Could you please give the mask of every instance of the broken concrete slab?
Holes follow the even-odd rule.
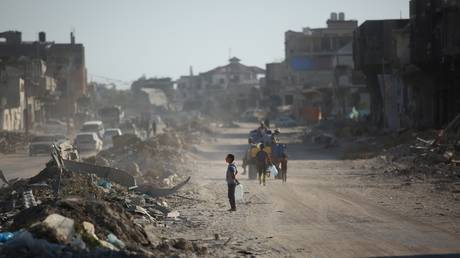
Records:
[[[158,197],[167,196],[175,193],[176,192],[190,181],[191,177],[188,177],[187,179],[182,182],[171,188],[163,189],[165,188],[160,188],[150,185],[151,184],[139,185],[136,190],[140,192],[151,196],[152,197]]]
[[[31,228],[31,231],[40,236],[45,236],[52,242],[64,244],[68,244],[72,239],[75,233],[75,225],[74,220],[55,213],[50,215],[42,222],[35,225]]]
[[[70,171],[78,173],[95,174],[101,178],[105,178],[120,185],[128,187],[129,189],[133,189],[137,187],[136,179],[128,173],[122,170],[109,167],[100,166],[82,162],[78,162],[69,160],[64,160],[63,163],[65,168]]]

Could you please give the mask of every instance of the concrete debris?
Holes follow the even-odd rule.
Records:
[[[375,162],[385,176],[400,176],[407,179],[408,185],[417,181],[431,182],[435,184],[441,180],[449,182],[449,187],[444,187],[444,190],[448,190],[452,188],[453,183],[460,181],[460,168],[457,161],[460,160],[460,150],[457,143],[459,139],[456,133],[446,133],[453,130],[449,124],[450,130],[445,130],[441,134],[436,131],[417,131],[404,130],[397,132],[382,132],[340,139],[343,147],[343,159],[366,159],[375,160]],[[434,189],[443,189],[439,187],[434,187]]]
[[[149,195],[153,197],[158,197],[167,196],[173,194],[188,183],[190,181],[191,177],[189,177],[182,182],[171,188],[160,188],[153,186],[149,184],[140,185],[136,190],[145,194]]]
[[[114,147],[102,152],[94,158],[96,165],[66,157],[58,147],[50,149],[52,158],[37,175],[29,179],[9,180],[0,172],[0,178],[5,184],[0,190],[0,227],[10,232],[20,232],[12,239],[0,246],[0,258],[16,256],[21,257],[25,254],[41,257],[124,257],[164,256],[165,252],[169,255],[176,255],[186,252],[194,252],[199,255],[206,253],[206,249],[183,239],[177,240],[162,237],[173,219],[175,223],[188,223],[180,217],[179,211],[171,211],[170,203],[183,202],[184,198],[174,197],[175,193],[189,182],[190,178],[179,175],[187,172],[185,147],[188,141],[182,133],[168,132],[143,141],[134,136],[124,136],[114,140]]]
[[[99,177],[104,178],[111,181],[127,187],[131,189],[137,187],[136,179],[125,171],[117,169],[110,167],[104,167],[82,162],[78,162],[70,160],[64,160],[63,163],[66,169],[73,172],[91,174],[95,174]]]
[[[167,214],[167,218],[171,218],[175,219],[179,217],[180,215],[181,214],[177,211],[173,211],[171,212],[170,212]]]
[[[47,235],[47,237],[51,242],[58,243],[69,244],[75,232],[74,229],[74,224],[75,224],[74,220],[63,216],[59,214],[52,214],[48,216],[42,223],[36,224],[31,227],[31,232],[35,232],[40,235]]]
[[[26,209],[35,206],[37,206],[37,203],[33,194],[32,190],[28,190],[23,192],[23,196],[24,206]]]
[[[178,178],[175,174],[179,171],[182,173],[186,173],[191,169],[186,165],[187,161],[187,153],[186,149],[189,147],[190,141],[188,134],[177,131],[169,131],[143,141],[133,135],[123,135],[114,138],[114,146],[101,152],[96,156],[96,160],[101,159],[107,161],[110,167],[117,168],[125,171],[136,179],[139,185],[155,185],[158,187],[172,187]]]

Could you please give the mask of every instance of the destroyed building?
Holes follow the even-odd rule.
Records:
[[[2,61],[2,66],[10,66],[15,67],[21,71],[25,86],[25,94],[30,97],[34,96],[41,99],[42,103],[34,102],[28,105],[40,105],[47,107],[46,112],[43,116],[60,118],[71,115],[76,112],[76,108],[77,99],[85,94],[86,90],[86,77],[85,56],[84,45],[75,43],[75,36],[71,32],[70,43],[56,43],[51,41],[47,41],[45,32],[40,32],[39,37],[37,41],[22,41],[22,32],[16,31],[8,31],[0,33],[0,37],[5,40],[0,42],[0,58]],[[28,116],[34,116],[34,110]]]
[[[352,81],[354,67],[352,49],[353,32],[359,23],[355,20],[347,20],[344,13],[332,13],[325,28],[304,28],[301,32],[289,31],[285,32],[285,58],[284,62],[267,64],[267,91],[271,106],[283,106],[287,109],[291,109],[291,114],[310,122],[318,121],[321,117],[336,114],[344,115],[351,111],[352,107],[359,105],[350,99],[361,98],[368,102],[363,85],[357,85]]]
[[[22,130],[24,127],[23,113],[25,109],[24,81],[19,75],[19,71],[14,74],[13,71],[6,72],[0,72],[0,129],[10,131],[18,130]]]
[[[403,30],[409,23],[409,20],[402,19],[400,20],[373,20],[366,21],[356,30],[355,35],[354,46],[355,68],[363,72],[366,77],[366,82],[372,98],[371,111],[373,121],[380,121],[390,128],[400,128],[400,120],[399,116],[404,100],[401,93],[403,90],[396,70],[409,60],[403,60],[402,52],[398,50],[397,40],[396,36],[399,30]]]
[[[131,91],[137,96],[143,98],[142,102],[146,105],[151,105],[161,109],[173,109],[171,103],[174,103],[176,97],[175,96],[174,82],[170,77],[162,78],[146,78],[143,76],[137,80],[132,83],[131,87]]]
[[[264,76],[265,70],[255,66],[248,66],[241,63],[237,57],[232,57],[227,65],[217,67],[211,70],[195,76],[193,74],[179,78],[177,82],[179,94],[182,100],[184,109],[201,111],[205,113],[214,113],[212,112],[222,113],[229,112],[235,114],[240,114],[249,108],[254,108],[260,106],[261,96],[260,78]]]
[[[438,128],[443,126],[455,116],[460,110],[457,99],[459,94],[456,87],[459,83],[460,73],[459,67],[460,39],[459,34],[455,28],[459,25],[460,3],[453,1],[422,0],[410,2],[410,19],[365,21],[355,33],[354,56],[356,68],[365,74],[368,87],[372,95],[372,119],[374,123],[392,130],[398,130],[402,128]]]
[[[430,124],[439,127],[453,119],[460,111],[460,106],[458,105],[459,93],[458,86],[460,83],[460,34],[457,29],[460,24],[460,3],[456,1],[427,0],[417,1],[412,0],[410,4],[411,20],[411,63],[415,65],[419,69],[421,74],[427,75],[429,78],[427,87],[432,88],[432,102],[431,107],[432,111],[426,114],[430,117]]]
[[[46,74],[47,67],[44,61],[37,59],[32,60],[25,57],[21,57],[16,60],[8,60],[0,63],[0,92],[1,100],[0,111],[1,115],[0,122],[0,129],[11,131],[29,129],[35,124],[44,122],[49,114],[53,112],[53,108],[58,96],[56,92],[57,83],[55,79]]]

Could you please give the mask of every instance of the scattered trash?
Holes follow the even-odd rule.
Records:
[[[1,253],[9,257],[21,256],[24,251],[33,256],[42,257],[73,257],[66,254],[71,253],[78,257],[86,257],[86,254],[105,254],[109,252],[118,252],[113,257],[133,257],[130,255],[152,256],[161,253],[162,243],[168,242],[168,254],[174,255],[184,251],[205,254],[207,249],[184,239],[165,239],[160,233],[172,223],[191,223],[186,220],[177,220],[181,213],[170,208],[187,198],[188,202],[196,200],[188,193],[178,196],[173,195],[191,180],[175,173],[179,171],[188,171],[184,146],[190,141],[185,137],[187,131],[184,127],[183,133],[171,132],[143,141],[131,136],[114,140],[114,147],[104,151],[92,160],[81,162],[75,150],[68,146],[63,149],[58,146],[51,148],[51,159],[36,176],[26,179],[7,179],[0,170],[0,176],[3,186],[0,190],[1,215],[0,226],[5,232],[0,233]]]
[[[124,242],[117,238],[114,234],[110,233],[109,235],[108,233],[107,239],[109,243],[114,245],[115,246],[120,249],[124,249],[126,246]]]
[[[106,179],[103,178],[101,179],[97,182],[97,185],[106,189],[111,189],[112,187],[112,183]]]
[[[6,242],[14,237],[14,234],[10,232],[0,232],[0,242],[4,243],[5,242]]]
[[[32,190],[27,190],[29,191],[24,191],[23,194],[24,205],[26,209],[35,206],[37,206],[37,203],[33,194]]]
[[[180,215],[181,214],[177,211],[173,211],[168,213],[167,214],[167,218],[171,218],[175,219],[179,217]]]

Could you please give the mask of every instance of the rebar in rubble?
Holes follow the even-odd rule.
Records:
[[[25,208],[29,208],[32,207],[37,206],[37,203],[33,194],[32,190],[28,190],[23,192],[23,196],[24,204]]]

